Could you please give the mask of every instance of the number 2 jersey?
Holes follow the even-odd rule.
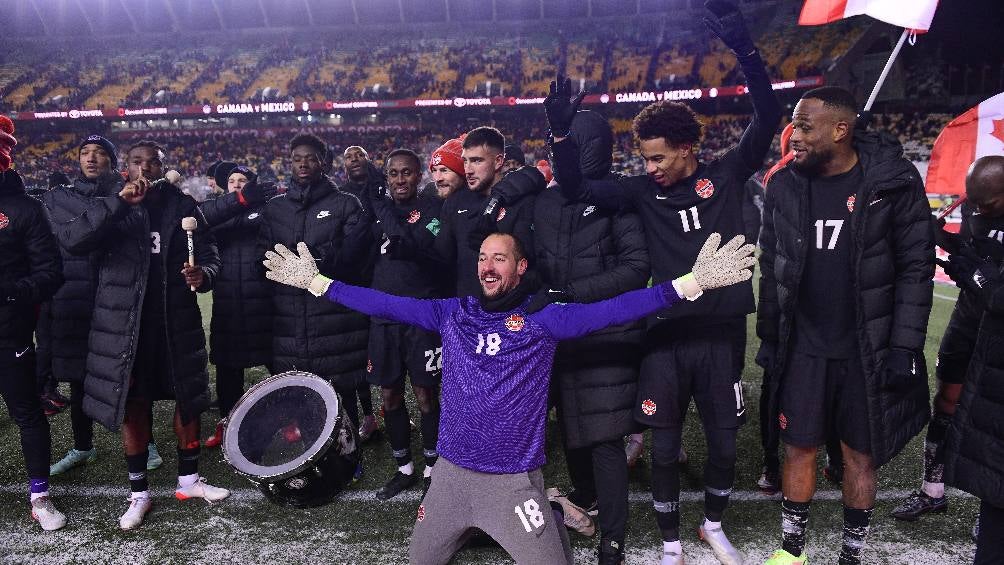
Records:
[[[443,343],[442,406],[437,450],[440,456],[461,467],[479,472],[502,474],[526,472],[543,466],[547,400],[555,350],[559,341],[580,337],[607,327],[639,319],[681,301],[671,282],[590,304],[552,304],[530,315],[525,310],[526,304],[506,312],[485,312],[477,298],[419,299],[395,296],[333,281],[326,294],[328,299],[369,315],[415,325],[441,334]]]

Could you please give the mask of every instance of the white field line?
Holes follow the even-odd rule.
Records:
[[[955,302],[956,302],[958,298],[950,296],[941,294],[935,292],[933,295],[936,299],[937,298],[948,301]]]
[[[58,485],[50,486],[53,497],[60,496],[98,498],[127,498],[129,494],[127,484],[120,486],[101,486],[73,487]],[[375,497],[377,490],[347,490],[337,497],[336,501],[351,502],[369,502],[385,505],[389,503],[409,503],[421,501],[421,490],[413,489],[401,494],[388,501],[378,501]],[[734,491],[730,498],[730,502],[776,502],[781,500],[781,495],[767,496],[758,491]],[[262,493],[254,488],[231,489],[231,495],[227,500],[238,502],[251,502],[264,499]],[[877,497],[878,501],[900,500],[909,495],[913,490],[899,489],[879,490]],[[841,491],[829,489],[815,492],[814,501],[837,501],[842,499]],[[704,500],[704,491],[683,491],[680,498],[682,502],[699,502]],[[629,501],[635,503],[644,503],[652,500],[650,491],[634,491],[629,494]],[[26,494],[26,485],[9,485],[0,485],[0,492],[7,494]],[[972,498],[970,494],[954,489],[948,488],[946,493],[953,498]],[[155,497],[171,497],[174,491],[163,489],[152,489],[151,495]]]

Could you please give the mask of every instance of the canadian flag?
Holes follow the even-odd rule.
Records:
[[[933,194],[949,194],[960,195],[965,193],[964,182],[967,171],[972,162],[981,157],[989,155],[1004,155],[1004,93],[1000,93],[974,107],[952,120],[939,135],[933,147],[927,174],[926,191]]]
[[[934,15],[938,0],[806,0],[798,21],[799,25],[817,25],[824,24],[848,17],[865,14],[888,23],[920,32],[926,32],[929,28]]]

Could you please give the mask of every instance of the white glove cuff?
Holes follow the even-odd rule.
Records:
[[[694,277],[693,273],[689,273],[672,281],[673,286],[677,293],[681,298],[685,298],[689,301],[695,301],[704,293]]]
[[[314,296],[319,297],[325,295],[333,281],[333,280],[320,274],[316,274],[313,278],[306,289]]]

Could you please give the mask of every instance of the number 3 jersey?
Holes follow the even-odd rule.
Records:
[[[860,164],[856,164],[850,171],[834,176],[812,178],[808,184],[808,218],[803,235],[806,257],[800,287],[794,325],[794,350],[817,357],[836,359],[849,359],[857,356],[854,290],[852,286],[852,257],[853,249],[851,221],[855,209],[859,206],[855,196],[863,181],[863,172]]]

